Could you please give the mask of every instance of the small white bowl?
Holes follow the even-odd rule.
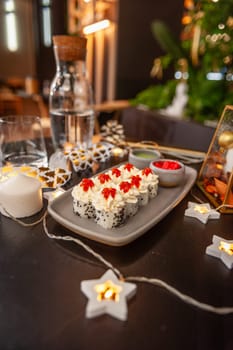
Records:
[[[129,162],[131,163],[136,167],[140,169],[142,169],[150,166],[150,163],[159,159],[161,155],[159,151],[151,149],[145,148],[132,148],[129,153]]]
[[[185,168],[184,164],[176,160],[168,159],[158,159],[160,160],[153,161],[150,163],[150,167],[153,171],[153,172],[159,176],[159,185],[165,187],[174,187],[180,185],[184,180],[185,172]]]

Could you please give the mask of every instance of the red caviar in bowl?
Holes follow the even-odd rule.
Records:
[[[161,160],[150,162],[150,166],[154,173],[158,175],[159,179],[159,182],[160,186],[168,187],[172,187],[176,186],[181,185],[184,180],[185,176],[185,166],[180,162],[176,160],[170,159],[159,159]]]
[[[170,160],[168,161],[157,161],[153,162],[153,165],[156,167],[166,170],[177,170],[181,168],[180,164],[175,161],[170,161]]]

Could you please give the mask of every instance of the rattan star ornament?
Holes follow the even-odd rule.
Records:
[[[103,276],[98,279],[90,280],[86,280],[81,282],[81,290],[86,296],[89,299],[86,308],[86,317],[91,318],[99,316],[103,314],[107,314],[118,319],[122,320],[126,320],[128,311],[127,308],[127,299],[131,298],[136,292],[136,285],[132,283],[129,283],[119,280],[113,272],[112,270],[108,270]]]
[[[188,207],[185,211],[185,216],[192,217],[197,219],[203,223],[206,224],[209,219],[219,219],[221,214],[214,209],[211,209],[210,204],[208,203],[203,203],[201,204],[193,202],[188,202]]]

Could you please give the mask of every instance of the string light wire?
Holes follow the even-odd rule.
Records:
[[[79,239],[68,235],[64,236],[60,236],[49,232],[46,219],[48,214],[46,210],[40,219],[31,223],[26,223],[18,219],[13,216],[2,206],[2,207],[10,217],[12,219],[19,224],[25,227],[35,226],[36,225],[43,221],[43,225],[44,231],[49,238],[56,240],[70,241],[75,243],[83,248],[88,253],[93,256],[107,267],[112,270],[121,281],[145,283],[151,284],[162,288],[166,290],[184,302],[188,304],[196,307],[199,309],[221,315],[225,315],[233,313],[233,307],[218,307],[205,303],[199,301],[181,292],[161,279],[153,278],[148,278],[144,276],[132,276],[124,277],[122,273],[101,255],[93,250],[93,249]]]
[[[223,208],[227,208],[232,209],[233,207],[233,205],[231,204],[222,204],[215,208],[216,211],[218,211]],[[205,202],[192,192],[194,191],[192,190],[191,189],[190,193],[195,200],[200,203],[205,203]]]
[[[46,234],[49,238],[57,240],[71,241],[77,244],[83,248],[85,250],[92,255],[98,260],[103,263],[103,264],[109,268],[117,275],[119,279],[123,279],[123,276],[117,268],[116,268],[109,262],[105,259],[99,254],[97,253],[91,248],[79,239],[75,238],[71,236],[61,236],[53,234],[48,231],[47,226],[46,219],[47,215],[45,215],[43,219],[43,227]]]
[[[208,311],[216,314],[223,315],[229,314],[233,313],[233,307],[216,307],[199,301],[181,292],[164,281],[160,279],[152,278],[148,278],[144,276],[132,276],[124,277],[122,273],[108,261],[101,256],[101,255],[97,253],[87,245],[80,240],[71,236],[60,236],[53,234],[48,231],[46,220],[47,215],[45,215],[43,220],[43,224],[44,230],[47,236],[52,239],[58,240],[71,241],[77,244],[100,261],[107,267],[111,269],[118,277],[121,281],[136,282],[147,283],[161,287],[165,289],[169,292],[177,297],[184,302],[188,304],[196,307],[204,311]]]
[[[9,217],[14,221],[22,226],[27,227],[31,227],[35,226],[43,221],[44,217],[47,215],[47,211],[45,211],[45,213],[37,220],[31,223],[26,223],[23,221],[18,219],[11,214],[1,203],[0,201],[0,206]]]

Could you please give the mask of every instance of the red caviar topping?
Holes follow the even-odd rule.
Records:
[[[153,163],[155,167],[161,168],[167,170],[176,170],[181,168],[180,164],[175,161],[157,161]]]
[[[141,180],[142,180],[140,176],[138,175],[133,176],[131,178],[131,182],[132,186],[134,186],[138,188],[139,188]]]
[[[142,171],[142,174],[148,176],[148,175],[153,173],[151,169],[148,167],[146,169],[145,167]]]
[[[132,184],[126,181],[122,181],[119,186],[120,186],[120,190],[124,192],[125,193],[126,193],[131,189],[132,185]]]
[[[113,198],[115,197],[116,193],[116,189],[114,188],[104,188],[101,193],[102,193],[104,197],[106,200],[111,196]]]
[[[117,168],[112,168],[112,174],[116,176],[117,177],[119,177],[121,175],[121,171]]]
[[[109,181],[110,180],[110,176],[107,174],[106,174],[102,173],[104,174],[100,174],[99,173],[98,178],[101,184],[105,184],[104,183]]]
[[[90,188],[94,187],[94,183],[91,179],[85,178],[83,178],[80,184],[81,187],[83,187],[83,189],[86,193]]]
[[[124,169],[128,170],[130,172],[133,167],[134,169],[134,165],[130,163],[126,163],[128,164],[125,164]]]

